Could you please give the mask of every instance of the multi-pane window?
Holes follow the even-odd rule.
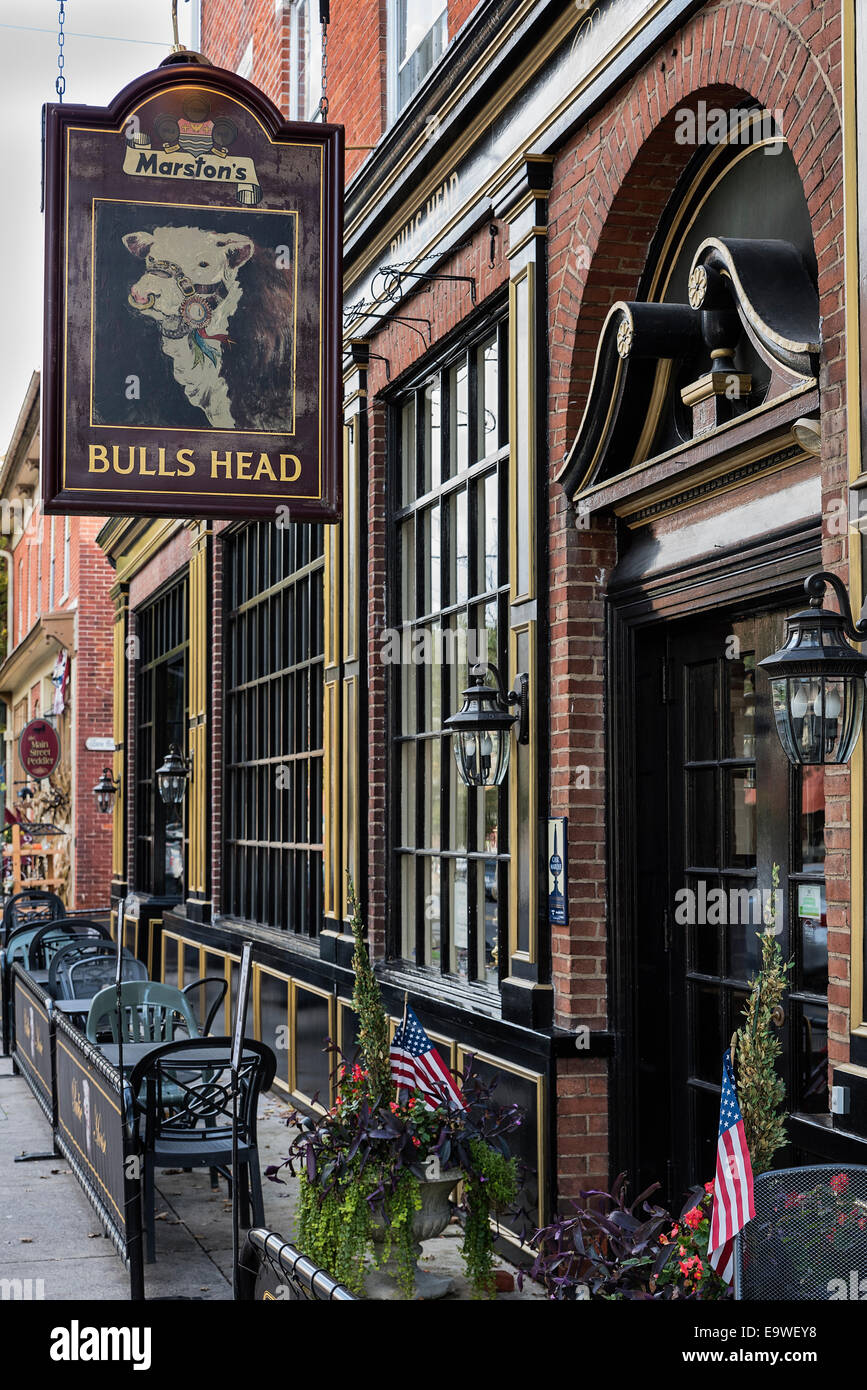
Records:
[[[322,32],[319,17],[319,0],[296,0],[291,12],[291,42],[292,63],[290,75],[290,119],[301,121],[313,121],[317,119],[322,92]]]
[[[324,628],[323,608],[324,528],[300,524],[283,527],[260,521],[228,535],[224,543],[225,646],[224,655],[224,823],[223,912],[232,917],[313,936],[320,928],[323,904],[322,815]]]
[[[137,639],[135,741],[135,780],[136,890],[160,896],[183,897],[186,854],[183,807],[166,806],[159,793],[155,774],[173,744],[185,754],[187,714],[186,695],[188,632],[188,589],[186,576],[135,613],[135,635]]]
[[[449,736],[442,733],[442,721],[459,708],[471,666],[490,661],[507,670],[508,610],[508,439],[506,397],[506,324],[500,321],[394,406],[396,507],[389,518],[394,566],[389,601],[390,650],[382,656],[393,663],[391,795],[395,917],[393,947],[407,961],[467,980],[497,984],[502,928],[508,918],[507,788],[484,791],[466,788],[457,772]]]
[[[439,60],[448,42],[446,0],[391,0],[389,15],[389,42],[390,64],[389,96],[390,114],[392,119],[398,115],[427,75]]]

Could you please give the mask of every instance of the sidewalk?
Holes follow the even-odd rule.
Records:
[[[65,1301],[81,1299],[126,1300],[129,1296],[128,1273],[74,1176],[62,1156],[15,1164],[14,1157],[23,1152],[46,1152],[50,1147],[50,1129],[24,1078],[13,1076],[10,1058],[0,1058],[0,1299],[11,1297],[9,1280],[22,1280],[33,1297]],[[157,1176],[156,1263],[145,1266],[146,1297],[154,1299],[177,1298],[224,1302],[232,1299],[231,1208],[223,1181],[217,1194],[211,1191],[207,1169],[185,1174],[168,1170]],[[460,1229],[454,1222],[443,1236],[424,1244],[425,1267],[453,1275],[457,1288],[447,1299],[462,1300],[470,1298],[459,1252]],[[260,1100],[259,1139],[263,1167],[280,1160],[288,1145],[285,1102],[271,1094]],[[293,1240],[296,1184],[288,1176],[285,1184],[263,1181],[266,1226]],[[524,1292],[499,1293],[499,1299],[543,1298],[540,1288],[525,1282]],[[510,1271],[512,1267],[498,1260],[498,1268]]]

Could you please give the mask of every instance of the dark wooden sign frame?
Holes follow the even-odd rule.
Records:
[[[48,513],[338,521],[341,516],[343,127],[288,122],[260,90],[232,72],[192,62],[174,62],[133,81],[105,108],[51,104],[45,110],[45,334],[42,397],[43,496]]]

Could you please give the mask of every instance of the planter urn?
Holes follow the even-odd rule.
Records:
[[[444,1170],[437,1178],[425,1177],[420,1180],[421,1208],[414,1213],[412,1229],[416,1262],[421,1253],[421,1242],[439,1236],[449,1223],[452,1213],[449,1195],[463,1175],[459,1169]],[[379,1268],[371,1269],[364,1280],[367,1298],[378,1300],[397,1300],[405,1298],[397,1279],[398,1269],[396,1252],[392,1250],[388,1260]],[[441,1298],[451,1291],[454,1285],[453,1278],[420,1268],[415,1264],[413,1300],[427,1300]],[[382,1245],[386,1237],[386,1225],[380,1212],[372,1223],[371,1235],[375,1245]]]

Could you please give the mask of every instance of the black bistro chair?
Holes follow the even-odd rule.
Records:
[[[3,909],[2,924],[0,928],[0,944],[6,944],[11,933],[22,927],[29,926],[35,927],[66,916],[66,909],[59,896],[47,890],[41,889],[30,889],[19,892],[8,899]]]
[[[42,970],[49,969],[51,960],[59,950],[80,938],[98,939],[111,941],[110,931],[101,924],[86,918],[64,918],[46,924],[35,933],[28,948],[28,969],[33,970]]]
[[[864,1298],[867,1282],[860,1284],[867,1266],[867,1166],[819,1165],[768,1171],[754,1178],[755,1215],[735,1239],[735,1298],[745,1300],[796,1301],[832,1301]]]
[[[229,1037],[185,1039],[154,1047],[132,1070],[129,1084],[136,1101],[137,1121],[144,1162],[142,1177],[147,1263],[155,1260],[154,1180],[156,1168],[226,1167],[232,1160],[232,1103],[230,1070],[231,1041]],[[238,1170],[231,1178],[239,1183],[241,1225],[249,1228],[251,1203],[254,1224],[264,1224],[264,1210],[257,1140],[257,1106],[260,1093],[271,1086],[276,1070],[276,1056],[266,1044],[246,1038],[239,1075],[238,1120]]]
[[[228,989],[228,980],[224,977],[203,977],[183,987],[182,993],[190,1002],[199,1025],[199,1036],[205,1036],[209,1034],[218,1010],[223,1001]]]

